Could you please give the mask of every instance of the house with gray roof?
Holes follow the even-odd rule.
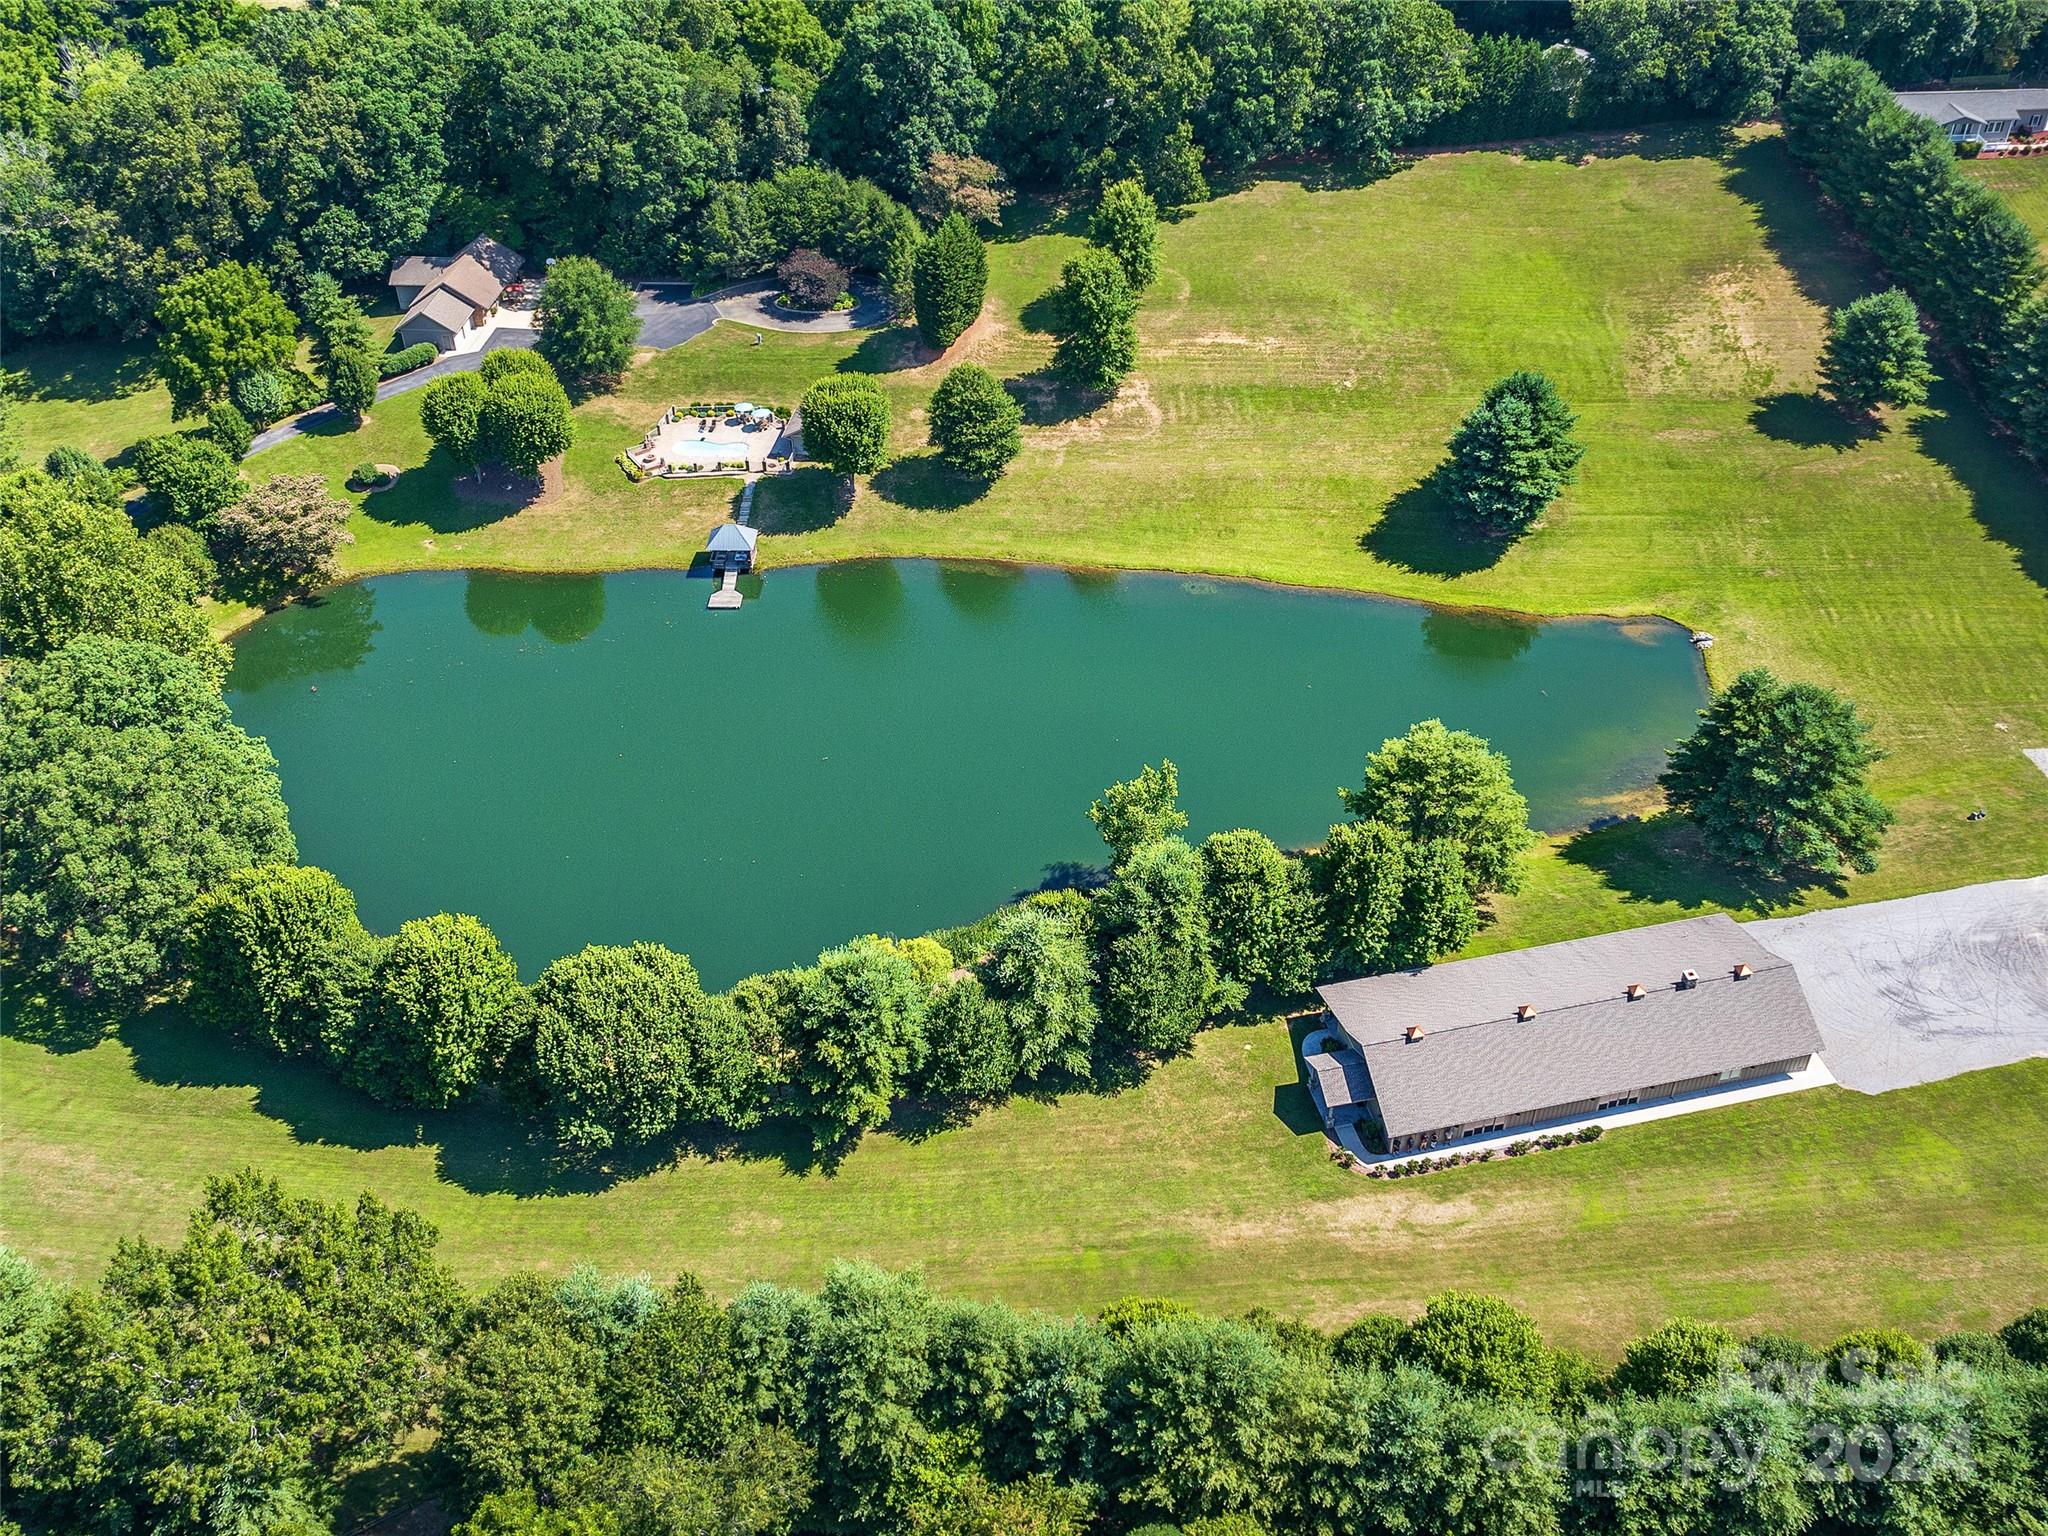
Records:
[[[1802,1073],[1822,1047],[1818,1030],[1796,970],[1727,916],[1719,914],[1333,984],[1319,988],[1339,1049],[1309,1061],[1311,1094],[1332,1129],[1342,1120],[1377,1121],[1388,1152],[1407,1152]]]
[[[1949,90],[1893,93],[1897,102],[1909,111],[1938,123],[1952,143],[1979,142],[1985,153],[1995,155],[2048,150],[2048,86],[1998,90]]]

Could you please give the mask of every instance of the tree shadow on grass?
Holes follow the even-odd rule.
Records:
[[[1818,393],[1786,391],[1758,398],[1749,415],[1749,424],[1762,435],[1803,448],[1830,447],[1842,452],[1882,434],[1882,425],[1873,417],[1852,418]]]
[[[840,371],[861,374],[883,374],[913,369],[931,361],[938,355],[925,346],[917,331],[910,326],[888,326],[867,332],[851,353],[839,365]]]
[[[1048,370],[1004,379],[1003,387],[1019,405],[1025,425],[1039,427],[1059,425],[1086,417],[1108,402],[1113,396],[1107,392],[1083,389],[1070,383]]]
[[[752,523],[764,532],[774,534],[799,534],[820,531],[836,522],[846,509],[845,483],[842,478],[821,467],[812,467],[762,479],[756,483]]]
[[[1724,185],[1755,210],[1767,247],[1791,275],[1801,294],[1813,303],[1832,309],[1863,295],[1873,285],[1876,275],[1820,201],[1819,194],[1794,161],[1780,137],[1770,137],[1742,142],[1722,157],[1729,170]]]
[[[7,365],[0,368],[0,383],[19,399],[103,403],[140,391],[156,382],[152,354],[145,345],[68,341],[59,343],[44,343],[12,349]]]
[[[1923,452],[1949,470],[1968,495],[1972,514],[1990,537],[2011,550],[2022,573],[2048,593],[2048,519],[2041,514],[2048,503],[2048,477],[1994,435],[1984,413],[1959,384],[1945,378],[1938,380],[1930,396],[1930,409],[1914,416],[1908,429]]]
[[[1576,835],[1565,844],[1560,855],[1567,862],[1596,872],[1603,886],[1620,894],[1624,901],[1672,904],[1687,909],[1723,909],[1761,915],[1781,911],[1798,903],[1806,890],[1818,889],[1838,898],[1847,893],[1840,880],[1815,874],[1805,879],[1766,879],[1734,868],[1708,854],[1696,828],[1682,816],[1667,811],[1642,820],[1631,819]]]
[[[984,237],[995,243],[1016,243],[1036,236],[1058,234],[1085,237],[1092,226],[1092,211],[1084,207],[1063,205],[1045,197],[1024,197],[1003,210],[999,227],[994,232],[984,231]]]
[[[914,511],[952,511],[968,505],[988,494],[991,482],[978,476],[967,474],[949,466],[934,452],[897,459],[871,478],[871,487],[887,501]]]
[[[1060,327],[1063,307],[1058,288],[1048,290],[1025,303],[1018,312],[1019,323],[1026,332],[1039,335],[1054,335]]]
[[[472,531],[511,516],[538,500],[545,483],[487,469],[481,482],[436,447],[425,464],[402,472],[394,486],[368,494],[363,501],[363,514],[376,521],[401,526],[424,526],[437,534],[449,535]]]
[[[1415,485],[1392,498],[1378,522],[1358,538],[1359,547],[1383,563],[1414,573],[1451,579],[1489,569],[1504,556],[1513,541],[1478,528],[1461,515],[1445,489],[1441,465]]]
[[[256,1112],[281,1123],[298,1143],[371,1151],[397,1147],[433,1147],[439,1176],[468,1192],[521,1197],[596,1193],[673,1165],[683,1156],[781,1161],[794,1172],[806,1172],[815,1161],[800,1127],[781,1121],[744,1133],[696,1126],[644,1146],[613,1149],[599,1156],[586,1155],[535,1135],[530,1123],[490,1097],[445,1111],[384,1105],[341,1082],[329,1067],[309,1060],[282,1060],[257,1047],[221,1037],[168,1005],[125,1022],[117,1033],[133,1056],[135,1073],[144,1081],[168,1087],[252,1088]]]

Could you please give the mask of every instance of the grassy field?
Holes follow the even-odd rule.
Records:
[[[627,484],[609,462],[673,400],[738,395],[784,404],[832,368],[874,371],[895,401],[900,459],[844,504],[822,472],[763,485],[757,503],[768,564],[889,552],[1179,568],[1541,612],[1662,613],[1716,634],[1715,679],[1755,662],[1845,689],[1869,712],[1889,753],[1878,784],[1902,815],[1880,874],[1796,900],[1864,899],[2048,869],[2048,784],[2018,749],[2048,742],[2048,494],[1954,386],[1878,431],[1853,431],[1811,391],[1824,311],[1870,286],[1771,139],[1652,138],[1590,159],[1438,155],[1363,189],[1264,182],[1171,226],[1141,321],[1143,364],[1114,401],[1087,402],[1043,383],[1042,297],[1076,238],[1054,228],[995,246],[989,312],[957,349],[1018,380],[1033,422],[1013,472],[985,495],[945,474],[922,449],[922,406],[942,369],[908,354],[902,336],[753,338],[730,325],[642,364],[618,393],[579,407],[579,439],[547,495],[520,504],[469,496],[424,442],[415,394],[382,405],[362,433],[299,439],[253,461],[251,471],[343,473],[361,458],[405,466],[395,490],[362,500],[351,561],[359,571],[480,563],[537,569],[686,564],[730,505],[731,485]],[[1817,1334],[1872,1318],[1919,1328],[1990,1321],[2048,1293],[2048,1213],[2032,1173],[2048,1108],[2048,1066],[2034,1063],[1874,1100],[1832,1090],[1646,1127],[1569,1155],[1391,1185],[1367,1184],[1325,1163],[1278,1027],[1216,1033],[1136,1095],[1014,1106],[928,1138],[875,1138],[833,1179],[795,1173],[772,1146],[645,1171],[607,1187],[557,1187],[491,1116],[396,1117],[303,1072],[189,1043],[153,1019],[89,1050],[3,1039],[6,1239],[67,1273],[85,1273],[128,1231],[172,1232],[204,1173],[248,1161],[331,1195],[366,1187],[429,1213],[465,1276],[588,1258],[614,1269],[696,1267],[722,1288],[757,1273],[811,1280],[835,1253],[925,1265],[943,1285],[1067,1307],[1151,1289],[1231,1308],[1259,1301],[1330,1320],[1374,1304],[1408,1307],[1453,1282],[1510,1294],[1560,1336],[1601,1349],[1677,1310]],[[1548,370],[1583,416],[1585,472],[1539,532],[1511,547],[1467,541],[1448,527],[1430,477],[1450,429],[1493,377],[1523,365]],[[1746,888],[1698,860],[1683,832],[1655,819],[1546,845],[1478,948],[1530,943],[1723,905],[1757,910],[1789,895]]]
[[[1869,286],[1773,139],[1699,134],[1581,160],[1467,153],[1428,158],[1371,187],[1330,191],[1271,181],[1204,207],[1165,232],[1161,275],[1146,301],[1141,368],[1112,401],[1080,401],[1045,382],[1041,299],[1078,240],[1054,229],[995,245],[989,311],[941,364],[920,364],[906,335],[754,337],[731,324],[634,368],[619,391],[578,407],[579,438],[547,494],[515,503],[473,493],[424,440],[415,394],[385,403],[362,432],[298,439],[252,461],[252,469],[343,475],[362,458],[408,466],[394,490],[362,498],[349,565],[363,571],[477,564],[532,569],[686,565],[734,501],[734,482],[627,484],[611,462],[673,401],[736,395],[786,404],[834,368],[874,372],[896,405],[898,460],[845,502],[821,470],[762,484],[756,506],[766,564],[881,554],[953,555],[1192,570],[1547,613],[1660,613],[1717,635],[1708,663],[1717,682],[1754,663],[1847,690],[1872,716],[1891,755],[1879,781],[1902,815],[1883,872],[1852,887],[1859,899],[2048,869],[2048,784],[2018,749],[2048,742],[2047,534],[2041,477],[1998,443],[1963,391],[1944,383],[1931,406],[1859,432],[1812,393],[1824,312]],[[1589,447],[1581,478],[1538,533],[1510,547],[1459,536],[1431,482],[1446,436],[1490,380],[1520,365],[1548,370],[1580,412]],[[1700,867],[1670,830],[1655,823],[1577,840],[1564,859],[1541,859],[1531,892],[1486,942],[1519,942],[1760,898]],[[1024,456],[985,494],[947,474],[923,445],[923,404],[945,367],[969,356],[1012,378],[1032,406]]]
[[[1981,159],[1962,163],[1968,173],[1999,192],[2035,233],[2042,245],[2044,256],[2048,256],[2048,156],[2031,156],[2022,158]]]
[[[1922,1330],[1993,1323],[2043,1297],[2043,1222],[2036,1164],[2048,1127],[2048,1061],[1873,1099],[1830,1088],[1619,1132],[1592,1147],[1394,1184],[1371,1183],[1329,1164],[1282,1025],[1219,1030],[1132,1094],[1015,1105],[938,1136],[873,1136],[834,1178],[804,1172],[793,1144],[763,1138],[716,1162],[697,1156],[608,1186],[555,1181],[518,1147],[518,1128],[486,1112],[396,1114],[334,1089],[321,1073],[224,1050],[168,1020],[151,1019],[92,1049],[65,1055],[6,1040],[5,1240],[64,1274],[89,1274],[121,1233],[174,1237],[204,1175],[248,1163],[333,1199],[367,1188],[426,1213],[443,1230],[442,1253],[472,1281],[528,1265],[559,1272],[580,1260],[661,1276],[690,1265],[722,1292],[758,1276],[814,1284],[834,1256],[922,1265],[945,1288],[1061,1309],[1092,1308],[1129,1291],[1175,1294],[1220,1310],[1264,1304],[1332,1323],[1371,1306],[1407,1310],[1443,1286],[1478,1287],[1515,1297],[1555,1336],[1603,1353],[1677,1311],[1826,1337],[1872,1317]]]

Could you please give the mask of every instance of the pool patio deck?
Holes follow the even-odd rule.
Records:
[[[750,476],[785,471],[796,454],[795,439],[787,422],[773,417],[758,425],[744,424],[735,417],[676,415],[672,410],[651,430],[638,448],[628,450],[628,457],[648,473],[669,478],[713,476]]]

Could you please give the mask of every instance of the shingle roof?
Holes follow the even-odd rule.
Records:
[[[1894,93],[1896,101],[1908,110],[1943,123],[1960,118],[1980,122],[2013,118],[2023,112],[2048,109],[2048,86],[2007,90],[1973,90]]]
[[[707,550],[713,552],[751,552],[755,549],[759,532],[752,527],[728,522],[715,528],[707,540]]]
[[[485,309],[496,303],[503,290],[503,284],[481,263],[472,256],[462,254],[441,269],[438,285],[458,295],[474,308]]]
[[[502,284],[510,283],[518,277],[524,268],[524,259],[516,251],[489,237],[480,235],[463,248],[457,255],[470,257],[482,265]]]
[[[443,264],[442,260],[418,255],[410,255],[395,263],[391,271],[388,281],[391,286],[412,287],[425,287],[435,280]]]
[[[1326,1114],[1335,1108],[1368,1103],[1373,1097],[1371,1081],[1361,1058],[1348,1048],[1333,1052],[1307,1056],[1305,1060],[1313,1078],[1313,1087]]]
[[[1821,1041],[1795,970],[1725,915],[1711,916],[1336,984],[1318,989],[1343,1033],[1360,1049],[1388,1135],[1398,1136],[1601,1097],[1820,1052]],[[1698,985],[1681,990],[1677,980],[1686,968],[1698,972]],[[1636,1002],[1624,996],[1631,982],[1646,988]],[[1538,1010],[1527,1022],[1515,1017],[1522,1003]],[[1421,1039],[1405,1040],[1409,1025],[1422,1026]],[[1737,964],[1751,967],[1749,979],[1734,979]]]
[[[436,286],[420,294],[401,320],[398,329],[402,331],[416,320],[423,318],[433,321],[453,333],[458,333],[473,319],[473,306],[461,297],[442,286]]]

